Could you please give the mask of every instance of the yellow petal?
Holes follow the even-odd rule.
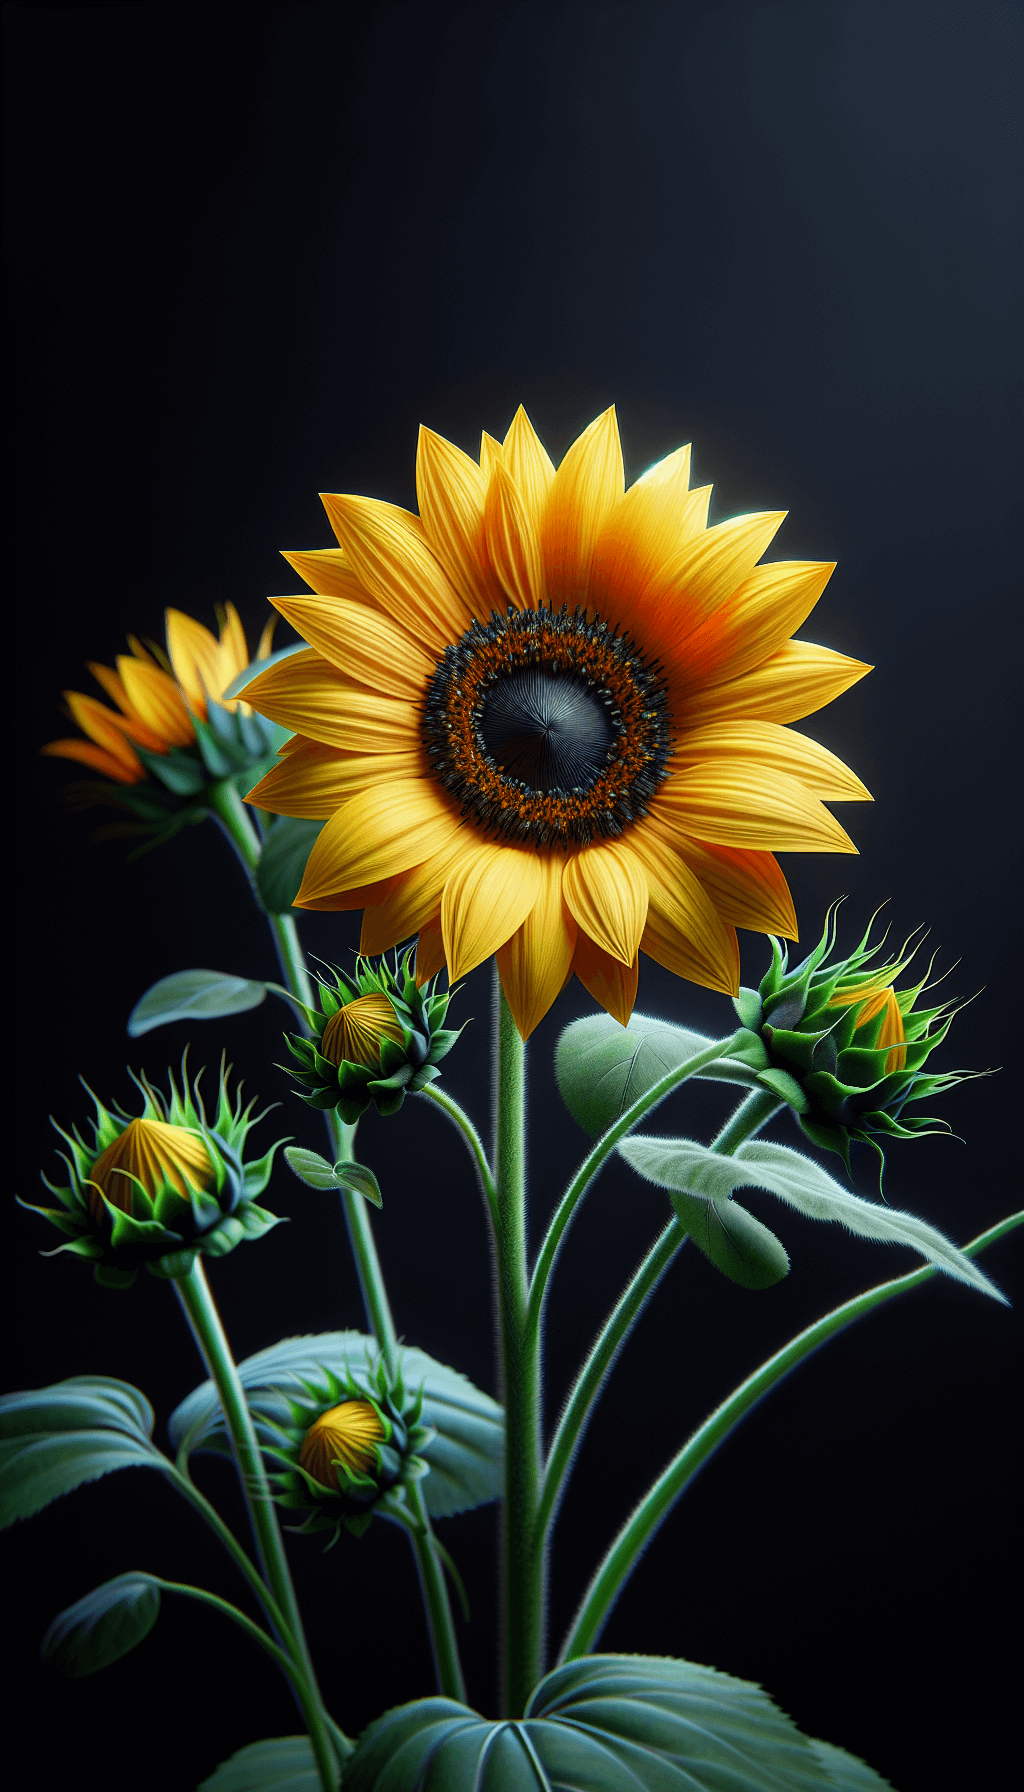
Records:
[[[735,954],[735,971],[733,979],[728,981],[722,972],[709,966],[694,950],[691,942],[673,930],[652,906],[641,944],[641,951],[674,974],[703,987],[707,987],[725,994],[735,995],[738,991],[740,971],[738,945]]]
[[[626,1026],[635,1004],[638,982],[638,958],[629,967],[605,952],[581,930],[577,936],[572,969],[594,999],[622,1025]]]
[[[418,751],[384,754],[350,753],[323,747],[321,743],[298,741],[295,750],[285,756],[248,794],[244,801],[271,813],[310,819],[327,819],[350,797],[362,789],[374,788],[382,802],[387,800],[387,789],[394,779],[406,780],[422,774],[422,758]]]
[[[246,687],[246,700],[255,708],[287,728],[330,746],[375,754],[413,750],[419,746],[419,720],[416,708],[407,700],[385,697],[353,685],[332,665],[311,648],[269,666]]]
[[[785,511],[737,516],[692,536],[684,543],[661,590],[644,594],[644,612],[658,631],[665,653],[676,659],[684,642],[749,578],[757,562],[774,537],[785,517]]]
[[[193,713],[205,720],[207,715],[206,696],[219,698],[227,681],[220,678],[221,660],[219,643],[209,630],[193,618],[173,608],[168,608],[165,613],[167,646],[176,681]]]
[[[644,938],[663,937],[671,943],[678,960],[689,966],[681,974],[703,986],[734,992],[738,988],[739,956],[735,930],[725,922],[697,876],[667,842],[646,825],[640,825],[631,837],[649,886],[649,908]]]
[[[92,675],[117,705],[124,719],[119,724],[124,734],[138,745],[151,751],[160,752],[165,750],[165,741],[153,728],[149,727],[133,711],[122,681],[114,670],[95,662],[86,662]]]
[[[876,1042],[876,1048],[890,1047],[885,1063],[886,1075],[905,1068],[907,1055],[903,1018],[895,992],[889,988],[885,993],[883,1018]]]
[[[682,832],[718,844],[770,851],[837,851],[855,854],[857,850],[835,818],[795,779],[746,760],[707,763],[674,774],[658,791],[659,811],[676,819]]]
[[[342,549],[336,548],[326,550],[282,551],[282,556],[317,594],[346,598],[352,601],[373,601],[360,582]]]
[[[779,562],[759,567],[739,586],[673,654],[673,671],[687,691],[743,675],[777,652],[810,614],[834,570],[834,563]]]
[[[505,467],[518,487],[524,505],[538,530],[555,473],[554,466],[538,437],[522,405],[520,404],[504,440],[501,457]]]
[[[401,508],[376,500],[350,495],[321,494],[330,522],[359,580],[384,608],[432,653],[438,654],[464,634],[472,617],[471,606],[455,589],[431,552],[420,520]]]
[[[664,828],[654,803],[645,828],[664,839],[698,878],[722,920],[734,927],[775,934],[795,941],[799,938],[793,900],[781,868],[771,853],[713,845],[687,836],[672,823]]]
[[[220,631],[220,661],[219,670],[221,681],[220,692],[214,693],[218,696],[249,663],[249,653],[243,626],[234,604],[229,601],[224,607],[224,615]]]
[[[464,975],[491,956],[521,925],[539,897],[542,881],[538,854],[532,849],[481,842],[474,847],[468,845],[445,885],[441,906],[441,921],[449,977],[453,980]]]
[[[444,947],[439,915],[420,929],[416,947],[415,974],[417,985],[421,987],[433,978],[445,967]]]
[[[440,915],[441,900],[446,883],[466,849],[466,837],[460,829],[442,849],[409,870],[391,879],[380,891],[373,904],[367,906],[363,918],[360,951],[370,956],[382,953],[419,932],[429,920]]]
[[[605,951],[628,967],[634,963],[646,920],[648,901],[648,886],[643,867],[629,844],[619,840],[608,840],[588,846],[568,859],[563,876],[563,896],[580,929]]]
[[[457,590],[467,599],[478,618],[485,621],[500,600],[500,592],[488,568],[484,540],[484,503],[488,480],[477,463],[444,438],[421,425],[417,450],[416,473],[417,502],[427,541]]]
[[[604,616],[613,612],[617,621],[619,601],[639,605],[650,586],[656,595],[666,575],[674,566],[684,541],[705,528],[709,490],[693,494],[689,493],[690,447],[679,448],[646,471],[626,493],[622,503],[611,510],[596,542],[590,588],[592,605]]]
[[[290,622],[300,636],[337,669],[370,688],[414,702],[421,701],[434,671],[434,662],[401,626],[374,606],[345,599],[303,596],[271,599],[276,609]]]
[[[596,541],[612,510],[621,502],[624,488],[622,458],[614,406],[595,420],[571,446],[560,465],[550,489],[541,528],[541,542],[547,587],[554,602],[572,605],[586,601]]]
[[[165,748],[190,745],[195,742],[195,732],[191,718],[174,680],[158,666],[135,657],[118,656],[117,666],[133,712],[160,738]]]
[[[261,660],[269,657],[272,650],[273,639],[278,619],[276,615],[271,615],[265,624],[258,643],[256,658]]]
[[[146,775],[144,767],[123,735],[117,752],[110,751],[90,741],[73,738],[59,739],[46,744],[39,749],[43,755],[65,758],[85,765],[118,783],[131,784],[141,781]]]
[[[397,780],[387,788],[386,801],[382,801],[380,788],[370,788],[351,797],[324,826],[311,852],[295,906],[307,906],[311,899],[332,896],[397,875],[443,849],[461,826],[427,780]]]
[[[754,760],[766,770],[778,771],[797,779],[814,795],[824,800],[872,800],[865,786],[846,765],[822,745],[776,723],[757,720],[735,719],[706,724],[678,735],[672,760],[673,772],[708,761],[724,765],[736,758]]]
[[[571,972],[577,936],[577,926],[563,899],[561,884],[565,860],[562,854],[538,854],[542,883],[536,902],[520,927],[497,952],[497,965],[503,989],[521,1037],[526,1041],[558,996]]]
[[[535,609],[545,602],[546,593],[539,541],[532,512],[528,509],[514,480],[500,463],[495,463],[486,492],[485,525],[487,553],[502,594],[521,610]]]
[[[489,479],[494,463],[503,459],[502,445],[484,430],[481,437],[480,466],[485,478]]]
[[[691,693],[686,699],[685,722],[687,727],[733,717],[757,718],[782,724],[799,720],[825,706],[871,670],[871,666],[812,643],[789,641],[781,650],[744,675]]]

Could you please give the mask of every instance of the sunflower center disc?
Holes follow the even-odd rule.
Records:
[[[607,762],[615,734],[606,708],[595,690],[577,677],[554,674],[536,667],[526,667],[498,679],[487,691],[478,728],[488,756],[505,772],[535,791],[588,789]]]

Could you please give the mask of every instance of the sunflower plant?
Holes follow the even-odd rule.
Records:
[[[501,441],[484,433],[477,459],[423,428],[416,461],[417,512],[351,494],[324,496],[335,544],[285,555],[307,589],[271,601],[301,642],[273,656],[269,623],[254,662],[230,604],[218,638],[179,611],[168,611],[166,649],[134,640],[115,669],[91,668],[114,708],[72,691],[65,698],[82,735],[43,748],[101,774],[87,799],[122,800],[152,837],[216,814],[268,922],[283,981],[185,969],[150,987],[126,1019],[133,1039],[185,1015],[198,1023],[254,1008],[271,992],[289,1005],[288,1057],[295,1093],[324,1116],[329,1156],[291,1145],[283,1155],[305,1185],[341,1199],[367,1328],[280,1340],[236,1364],[203,1265],[276,1223],[261,1203],[278,1149],[247,1157],[251,1113],[222,1074],[212,1122],[184,1071],[165,1096],[139,1071],[140,1114],[95,1103],[90,1135],[64,1131],[66,1175],[41,1213],[114,1298],[144,1264],[183,1308],[208,1376],[169,1418],[174,1459],[153,1444],[153,1410],[131,1384],[87,1375],[0,1401],[0,1478],[5,1522],[27,1517],[82,1482],[128,1464],[154,1467],[204,1517],[260,1605],[259,1622],[208,1589],[130,1569],[57,1616],[42,1643],[45,1658],[71,1675],[107,1667],[148,1633],[165,1592],[215,1609],[285,1674],[306,1728],[304,1735],[256,1741],[202,1782],[209,1792],[278,1786],[476,1792],[544,1786],[742,1788],[744,1792],[885,1786],[870,1766],[800,1732],[761,1689],[685,1660],[597,1652],[606,1617],[643,1550],[715,1447],[794,1365],[860,1316],[941,1272],[1001,1302],[977,1258],[1024,1217],[1017,1213],[960,1249],[926,1220],[854,1187],[861,1145],[880,1152],[935,1125],[906,1111],[942,1096],[963,1074],[929,1067],[955,1012],[931,1003],[903,953],[879,963],[868,933],[841,955],[833,910],[817,948],[791,967],[798,921],[777,853],[856,851],[828,804],[871,800],[856,773],[797,727],[869,671],[863,663],[796,637],[826,586],[831,564],[764,559],[783,518],[775,512],[709,522],[710,487],[691,489],[689,448],[677,449],[626,489],[614,410],[596,418],[555,466],[522,408]],[[766,1361],[686,1440],[611,1542],[556,1648],[545,1633],[554,1521],[585,1429],[632,1321],[686,1241],[738,1287],[767,1291],[791,1270],[786,1242],[735,1197],[748,1187],[772,1193],[784,1208],[914,1252],[921,1264],[834,1309]],[[470,1155],[490,1224],[501,1401],[399,1337],[367,1208],[384,1200],[372,1168],[356,1160],[355,1128],[370,1104],[395,1127],[414,1096],[443,1112]],[[382,1665],[381,1717],[353,1739],[321,1690],[291,1578],[281,1516],[307,1550],[311,1531],[353,1548],[375,1517],[408,1533],[437,1677],[420,1699],[392,1708]],[[545,1425],[544,1320],[554,1266],[580,1204],[613,1154],[665,1193],[664,1224],[597,1334],[552,1428]],[[569,1113],[590,1140],[531,1260],[525,1228],[526,1043],[575,975],[595,1006],[559,1036],[553,1074]],[[488,1716],[468,1707],[450,1599],[464,1590],[434,1520],[502,1500],[501,1710]],[[494,971],[494,1134],[489,1146],[447,1084],[460,1034],[446,1025],[451,984]],[[714,1039],[637,1011],[643,957],[723,997],[722,1033]],[[736,1086],[736,1110],[713,1139],[652,1136],[647,1118],[696,1077]],[[310,971],[295,917],[308,909],[362,914],[356,964]],[[188,1464],[202,1450],[231,1454],[240,1478],[255,1549],[195,1486]],[[768,936],[771,960],[757,989],[741,987],[737,928]],[[793,1121],[789,1143],[759,1137],[773,1118]]]

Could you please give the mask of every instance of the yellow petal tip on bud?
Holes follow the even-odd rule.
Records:
[[[346,1061],[374,1068],[379,1067],[381,1043],[385,1038],[401,1044],[402,1031],[391,1002],[383,994],[367,994],[356,998],[339,1009],[327,1022],[320,1047],[321,1054],[336,1066]]]
[[[384,1425],[374,1406],[366,1400],[349,1400],[329,1410],[316,1419],[303,1440],[299,1454],[299,1466],[322,1486],[338,1491],[338,1463],[350,1474],[366,1474],[375,1464],[377,1445],[385,1439]]]
[[[213,1178],[213,1168],[204,1142],[187,1129],[150,1118],[135,1118],[125,1129],[95,1160],[90,1177],[90,1210],[95,1218],[101,1209],[101,1196],[126,1213],[131,1213],[133,1189],[137,1181],[151,1198],[168,1182],[184,1197],[189,1186],[199,1189],[208,1187]]]

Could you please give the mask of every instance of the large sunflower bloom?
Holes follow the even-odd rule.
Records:
[[[118,784],[135,784],[146,778],[147,769],[135,747],[160,755],[196,744],[195,716],[206,722],[208,697],[214,697],[227,711],[250,710],[236,699],[224,700],[222,693],[250,662],[244,630],[234,605],[228,603],[220,614],[220,639],[194,619],[172,608],[166,611],[167,653],[152,643],[146,646],[133,636],[128,636],[129,654],[118,656],[115,669],[90,661],[87,668],[117,708],[112,709],[91,695],[70,690],[62,693],[72,718],[87,738],[63,738],[45,744],[42,753],[83,763]],[[257,657],[267,657],[273,623],[264,631]]]
[[[828,649],[791,640],[822,592],[833,566],[791,561],[758,565],[785,513],[745,515],[708,528],[709,488],[689,491],[689,448],[673,452],[626,491],[614,409],[594,420],[555,469],[521,408],[502,445],[484,435],[479,465],[443,438],[421,429],[417,462],[418,516],[368,497],[324,495],[339,548],[285,555],[313,592],[273,601],[310,646],[262,673],[245,693],[258,710],[296,733],[248,801],[275,813],[326,820],[309,859],[297,907],[364,910],[360,950],[374,955],[418,933],[418,976],[462,976],[496,952],[503,987],[522,1036],[532,1031],[574,971],[598,1002],[624,1023],[635,1004],[639,949],[690,981],[733,994],[739,986],[738,926],[796,938],[793,904],[775,850],[856,850],[822,800],[868,798],[861,781],[825,748],[783,726],[820,708],[869,669]]]

